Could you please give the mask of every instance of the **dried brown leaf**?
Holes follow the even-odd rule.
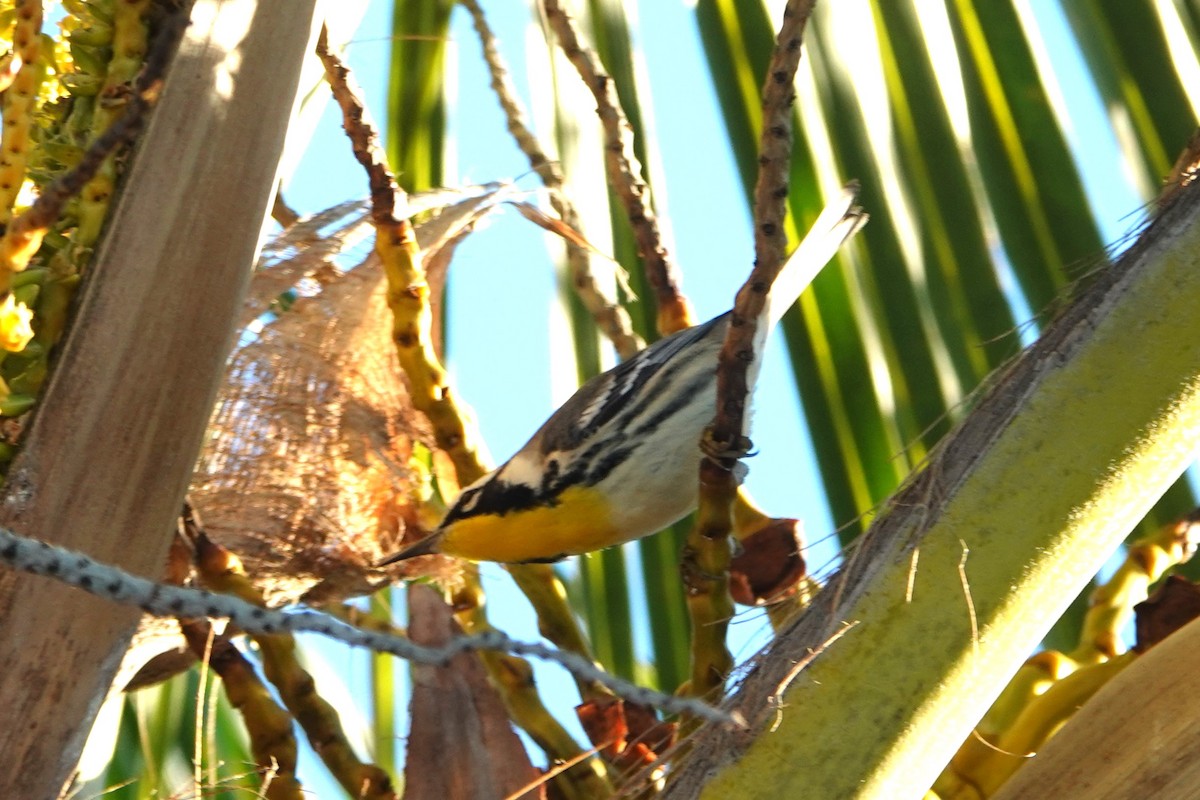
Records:
[[[1136,650],[1143,652],[1157,644],[1200,615],[1200,587],[1180,575],[1170,575],[1150,597],[1134,606],[1136,617]]]
[[[730,567],[730,591],[735,601],[743,605],[760,606],[779,600],[791,593],[806,574],[806,564],[800,553],[802,545],[799,521],[792,519],[776,519],[768,526],[741,541],[742,552],[733,558]]]
[[[586,701],[575,709],[586,734],[593,745],[600,748],[605,759],[616,766],[621,773],[632,772],[654,762],[674,744],[678,725],[659,720],[653,709],[613,697]]]
[[[569,243],[584,249],[613,263],[617,263],[612,257],[595,246],[578,231],[559,218],[547,213],[536,206],[526,202],[513,200],[509,200],[505,203],[515,208],[523,217],[547,231],[560,237]]]

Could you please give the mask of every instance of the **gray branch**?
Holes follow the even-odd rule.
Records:
[[[158,583],[99,562],[83,554],[24,537],[0,527],[0,562],[20,571],[49,577],[113,602],[136,606],[157,617],[226,618],[248,633],[265,634],[312,632],[355,646],[388,653],[421,664],[444,665],[460,653],[468,651],[501,651],[557,663],[578,679],[600,683],[628,701],[658,708],[670,713],[687,714],[723,724],[741,725],[740,716],[693,699],[673,696],[639,686],[604,671],[582,656],[536,643],[517,641],[498,631],[456,637],[440,648],[421,646],[404,637],[361,629],[309,608],[284,611],[256,606],[235,597],[194,588]]]

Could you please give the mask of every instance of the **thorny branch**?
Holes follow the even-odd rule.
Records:
[[[732,320],[718,363],[717,414],[712,427],[712,440],[719,446],[734,452],[744,451],[743,432],[749,387],[747,381],[750,362],[744,355],[752,352],[757,324],[771,287],[781,268],[787,243],[783,223],[786,211],[792,139],[792,106],[795,98],[794,79],[799,63],[804,29],[816,0],[789,0],[763,87],[763,127],[760,143],[759,173],[755,190],[755,228],[756,258],[754,268],[736,298]]]
[[[163,617],[227,619],[247,633],[266,635],[284,633],[314,632],[354,646],[387,653],[422,664],[444,665],[457,654],[469,651],[497,651],[538,658],[560,664],[574,676],[603,684],[628,701],[653,706],[671,713],[686,713],[724,724],[740,724],[737,717],[707,704],[650,690],[606,673],[582,656],[535,643],[521,642],[493,629],[479,635],[457,637],[440,647],[422,647],[403,637],[355,627],[310,608],[286,612],[254,605],[233,596],[154,582],[99,562],[83,554],[24,537],[0,527],[0,562],[20,571],[49,577],[110,601],[138,607],[151,615]]]
[[[422,261],[422,254],[407,213],[407,195],[399,188],[392,175],[349,69],[329,48],[326,29],[322,28],[315,51],[323,63],[333,96],[343,113],[343,126],[351,142],[354,155],[366,171],[371,198],[370,216],[376,231],[375,249],[381,261],[388,284],[387,301],[393,315],[392,337],[400,363],[408,377],[414,406],[431,421],[438,446],[452,459],[460,484],[466,486],[488,472],[487,457],[479,448],[480,437],[473,422],[473,414],[452,389],[447,374],[433,350],[429,301],[430,291]]]
[[[661,334],[666,335],[691,326],[693,313],[681,289],[677,270],[662,240],[656,217],[647,199],[648,190],[641,176],[641,167],[634,153],[630,125],[622,110],[613,80],[603,70],[595,53],[581,43],[572,18],[556,0],[544,0],[543,4],[547,20],[558,39],[563,52],[575,67],[596,101],[598,114],[605,134],[605,160],[610,182],[625,207],[644,266],[646,276],[654,292],[657,311],[657,326]]]
[[[407,227],[407,217],[396,218],[395,210],[398,194],[402,194],[387,164],[374,127],[366,117],[366,111],[360,100],[361,93],[354,81],[349,69],[329,48],[327,30],[322,26],[315,51],[324,65],[333,96],[343,113],[345,131],[352,144],[352,152],[367,173],[371,202],[371,218],[377,227],[390,226]]]
[[[487,21],[477,0],[459,0],[472,17],[491,76],[491,85],[505,114],[509,131],[517,144],[550,192],[549,199],[552,206],[566,225],[577,231],[582,229],[578,212],[564,193],[564,177],[557,164],[549,159],[525,121],[526,116]],[[590,258],[585,248],[567,241],[567,261],[572,283],[579,297],[600,328],[609,339],[622,359],[630,358],[643,347],[642,341],[633,330],[628,312],[610,297],[610,293],[600,286],[590,268]]]
[[[793,80],[799,61],[803,29],[815,0],[789,0],[763,88],[763,128],[760,149],[760,169],[756,190],[756,262],[747,281],[738,294],[723,347],[718,356],[716,414],[701,443],[704,454],[699,471],[699,506],[685,552],[685,577],[689,586],[689,609],[693,618],[692,693],[702,697],[720,691],[734,662],[725,639],[733,605],[729,592],[730,545],[733,519],[732,510],[738,490],[737,461],[750,447],[743,431],[750,387],[748,375],[755,353],[756,330],[772,286],[782,266],[786,240],[782,229],[788,192],[787,176],[791,152],[791,108],[794,97]]]

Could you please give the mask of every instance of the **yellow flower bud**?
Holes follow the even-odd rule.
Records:
[[[10,352],[21,352],[33,337],[33,332],[31,324],[33,313],[24,303],[18,304],[10,293],[0,306],[0,347]]]

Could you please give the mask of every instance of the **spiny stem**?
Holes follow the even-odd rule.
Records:
[[[628,701],[656,707],[671,713],[685,713],[727,724],[740,724],[736,716],[697,700],[676,697],[641,687],[603,671],[585,658],[537,643],[518,641],[497,630],[455,638],[440,647],[421,647],[406,638],[352,626],[311,608],[286,612],[254,605],[239,598],[205,590],[160,584],[99,562],[83,554],[24,537],[0,527],[0,562],[20,571],[46,576],[110,601],[135,606],[156,617],[225,618],[248,633],[263,635],[286,633],[314,632],[353,646],[389,653],[422,664],[443,665],[458,653],[477,651],[505,652],[542,659],[559,664],[576,676],[603,684]]]
[[[505,114],[508,128],[518,146],[528,159],[531,167],[550,191],[549,201],[564,223],[576,231],[583,230],[577,210],[564,193],[564,177],[556,162],[550,160],[526,122],[526,114],[495,41],[495,37],[477,0],[458,0],[471,15],[491,77],[491,86]],[[622,359],[629,359],[645,345],[633,330],[629,314],[598,282],[590,267],[590,257],[586,249],[568,241],[566,245],[568,266],[573,287],[600,329],[607,336]]]
[[[691,694],[704,698],[720,690],[734,663],[725,639],[734,606],[728,590],[734,503],[739,482],[736,472],[737,460],[748,448],[745,431],[745,411],[750,390],[749,371],[758,354],[754,343],[768,294],[782,266],[786,242],[782,222],[786,210],[788,169],[791,153],[791,109],[794,96],[793,80],[799,61],[803,29],[815,0],[789,0],[763,89],[763,118],[755,212],[756,261],[749,277],[738,294],[726,338],[718,358],[716,416],[705,436],[700,472],[699,505],[694,528],[689,534],[684,572],[689,589],[689,606],[693,619],[692,673]]]
[[[691,326],[693,314],[680,286],[678,271],[666,247],[648,196],[648,188],[641,176],[641,166],[634,152],[630,125],[622,110],[614,83],[604,71],[596,54],[582,43],[572,18],[556,0],[544,0],[543,5],[548,23],[558,38],[562,51],[576,69],[596,101],[598,115],[605,134],[605,161],[610,183],[625,207],[644,266],[646,276],[654,292],[657,311],[657,326],[661,334],[666,335]]]

